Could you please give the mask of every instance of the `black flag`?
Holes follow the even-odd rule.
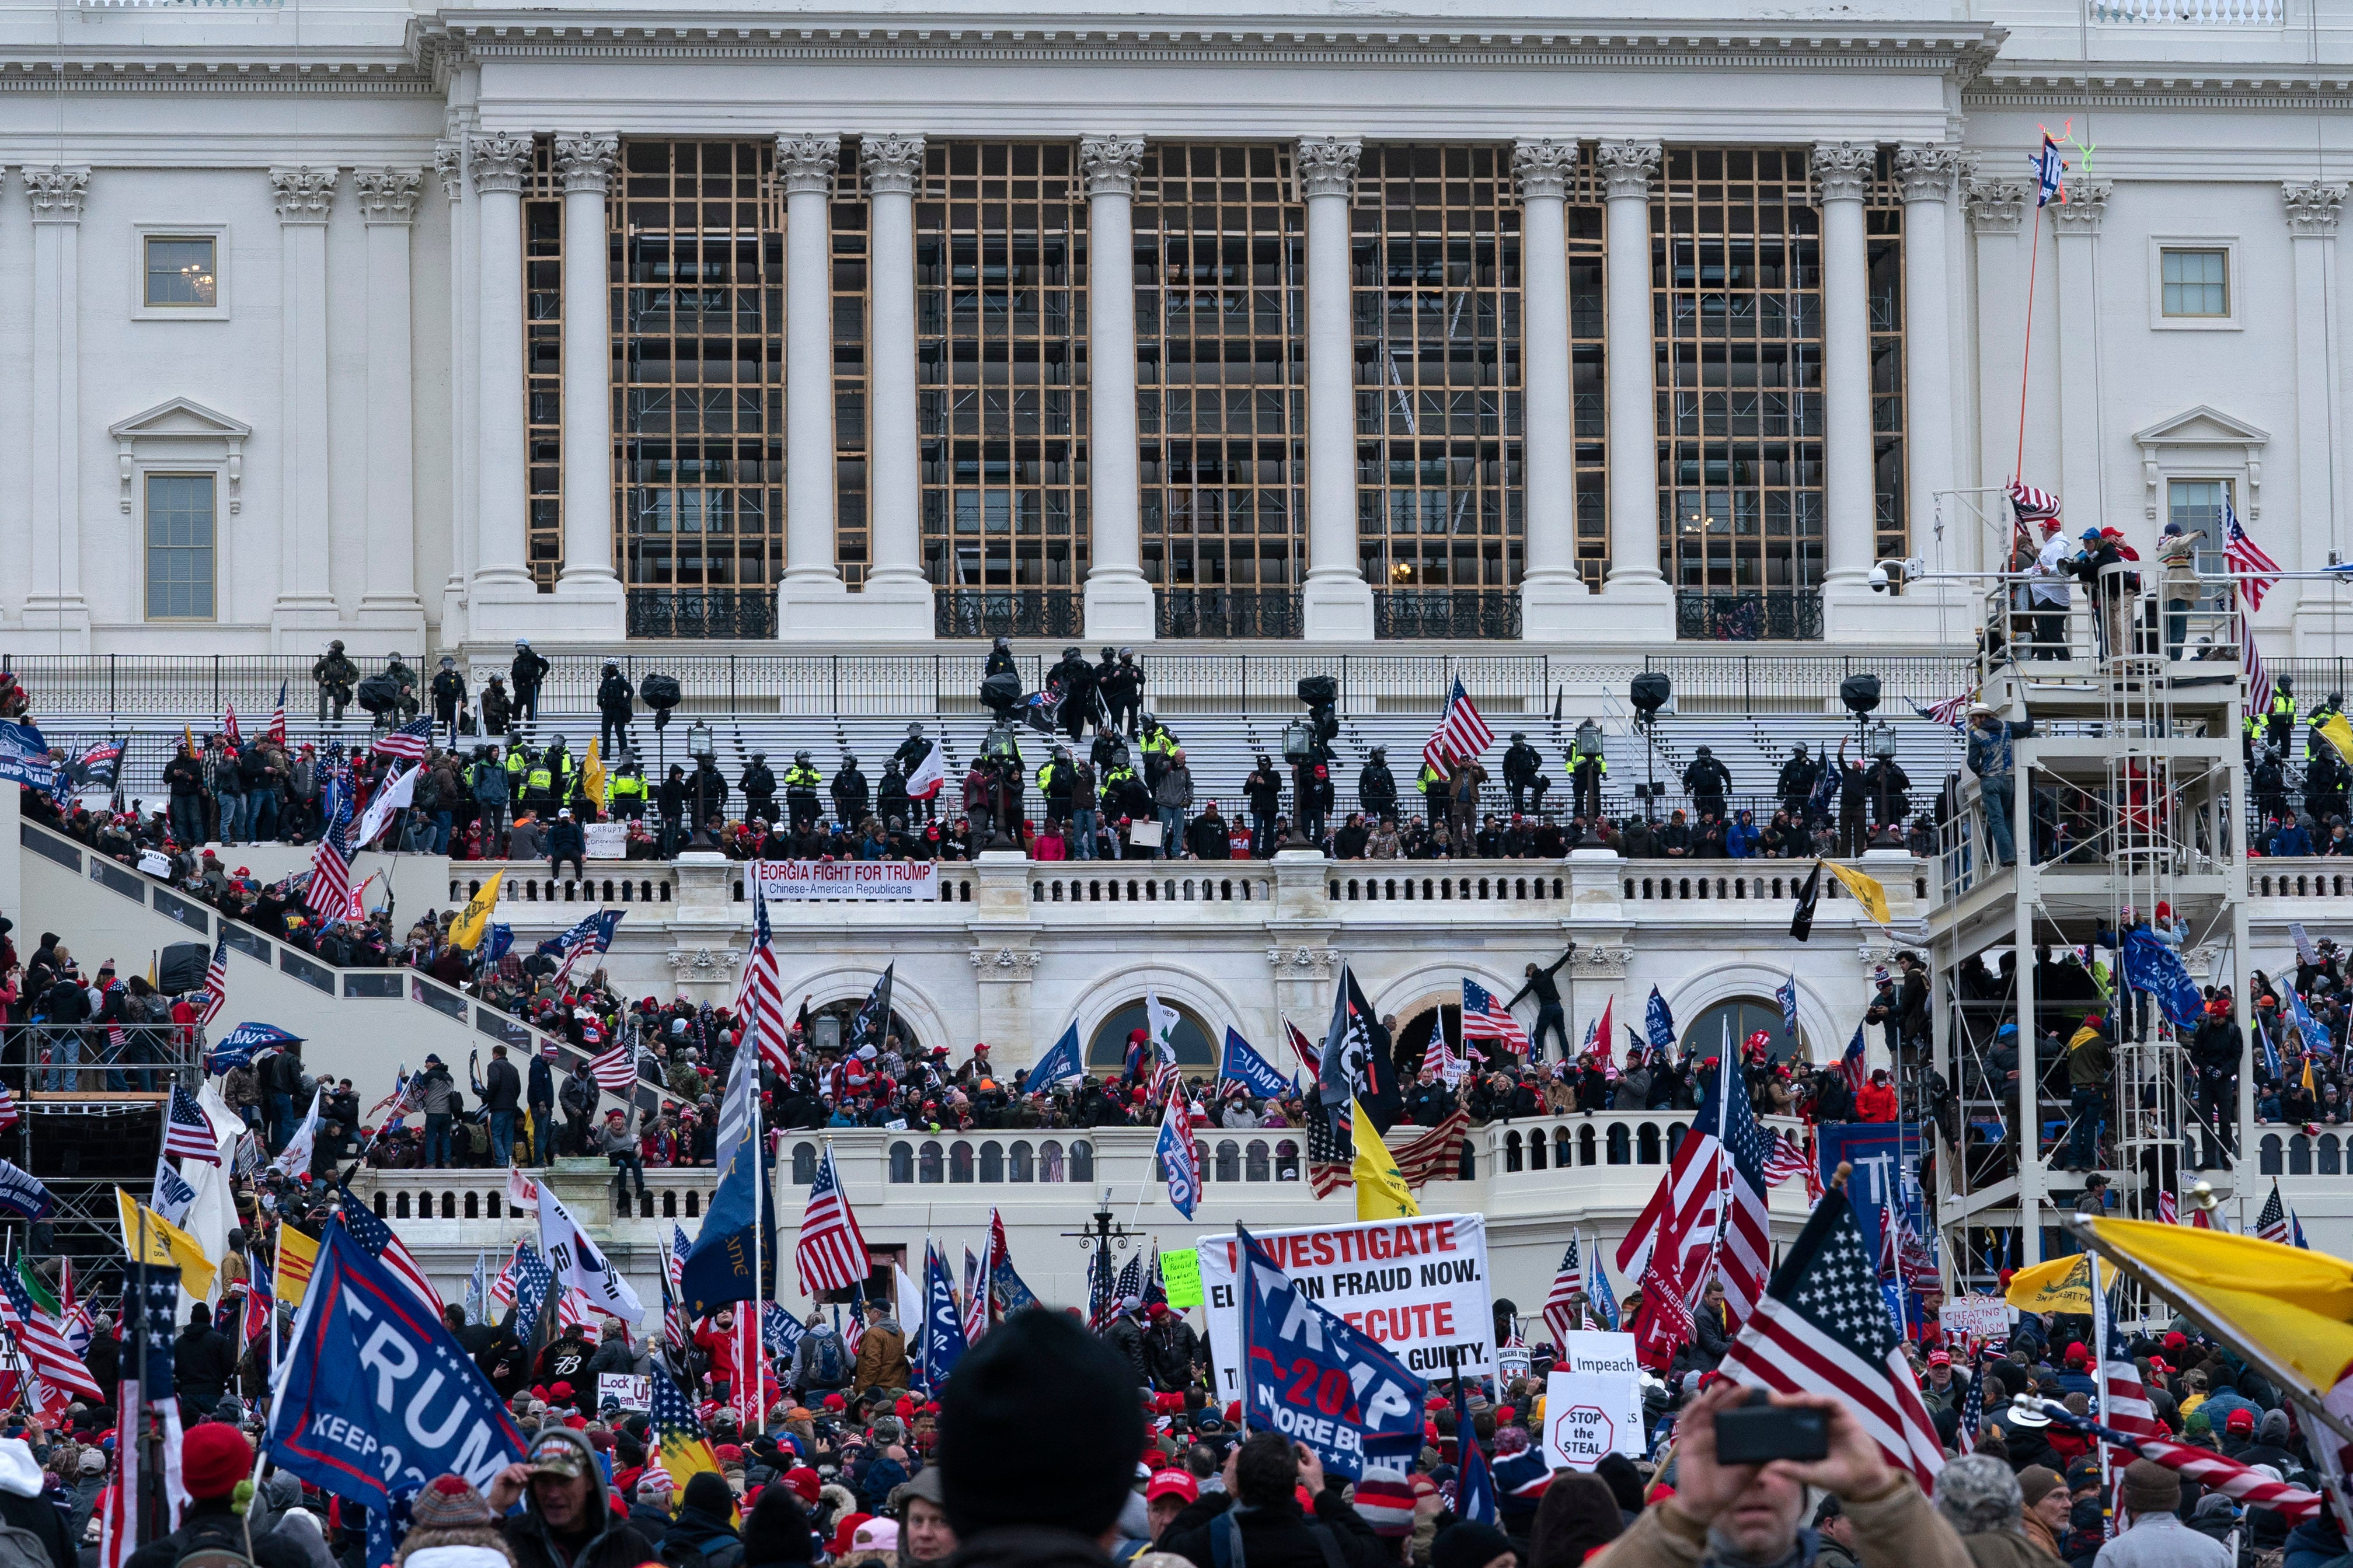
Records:
[[[1799,887],[1797,896],[1797,905],[1790,926],[1790,936],[1801,942],[1809,941],[1819,899],[1823,865],[1818,858],[1806,880]]]
[[[845,1051],[853,1052],[869,1044],[880,1051],[888,1034],[894,969],[894,963],[888,966],[851,1023],[849,1036],[844,1044]]]
[[[1357,1099],[1378,1125],[1385,1110],[1392,1121],[1401,1104],[1394,1066],[1372,1009],[1348,966],[1344,963],[1320,1058],[1317,1079],[1320,1104],[1345,1107],[1351,1095]]]

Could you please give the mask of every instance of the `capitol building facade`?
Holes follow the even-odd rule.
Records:
[[[2068,526],[2117,526],[2144,552],[2171,518],[2218,537],[2230,510],[2283,567],[2322,567],[2345,547],[2343,205],[2353,52],[2343,0],[2118,0],[1788,6],[1767,18],[1676,4],[1636,22],[1548,3],[1517,12],[1337,0],[1286,13],[1211,3],[1162,14],[723,5],[682,8],[69,0],[0,9],[0,421],[16,482],[0,490],[0,647],[26,654],[297,654],[656,639],[899,645],[997,632],[1097,642],[1247,638],[1339,645],[1426,637],[1630,647],[1728,639],[1957,648],[1974,632],[1968,574],[2002,563],[2012,478],[2063,497]],[[2281,653],[2335,653],[2335,588],[2297,582],[2269,599],[2258,625]],[[2039,210],[2030,157],[2048,129],[2069,161],[2065,201]]]

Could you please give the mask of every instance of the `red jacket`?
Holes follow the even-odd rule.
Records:
[[[735,1371],[734,1334],[733,1330],[721,1331],[714,1323],[695,1331],[692,1345],[709,1358],[710,1365],[709,1376],[714,1380],[724,1379],[732,1385]]]
[[[1889,1084],[1867,1083],[1856,1095],[1857,1120],[1866,1122],[1894,1122],[1898,1117],[1898,1101],[1894,1088]]]

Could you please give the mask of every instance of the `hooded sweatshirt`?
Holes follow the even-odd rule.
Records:
[[[653,1547],[628,1523],[612,1513],[595,1457],[585,1436],[559,1426],[552,1430],[565,1434],[577,1447],[591,1484],[586,1509],[586,1533],[568,1540],[556,1538],[548,1527],[530,1489],[526,1487],[523,1510],[504,1519],[500,1526],[518,1568],[634,1568],[656,1555]]]

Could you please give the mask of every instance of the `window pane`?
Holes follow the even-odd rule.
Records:
[[[2179,523],[2187,531],[2201,534],[2206,542],[2202,548],[2219,552],[2222,547],[2222,516],[2230,494],[2226,482],[2218,480],[2173,480],[2168,483],[2168,521]]]
[[[152,619],[206,619],[214,615],[214,479],[208,475],[149,475],[146,479],[147,560],[147,616]]]
[[[145,303],[150,307],[213,307],[216,302],[215,255],[216,241],[209,237],[149,237],[146,241]]]
[[[2228,315],[2227,253],[2218,249],[2168,249],[2161,254],[2162,311],[2167,316],[2217,317]]]

